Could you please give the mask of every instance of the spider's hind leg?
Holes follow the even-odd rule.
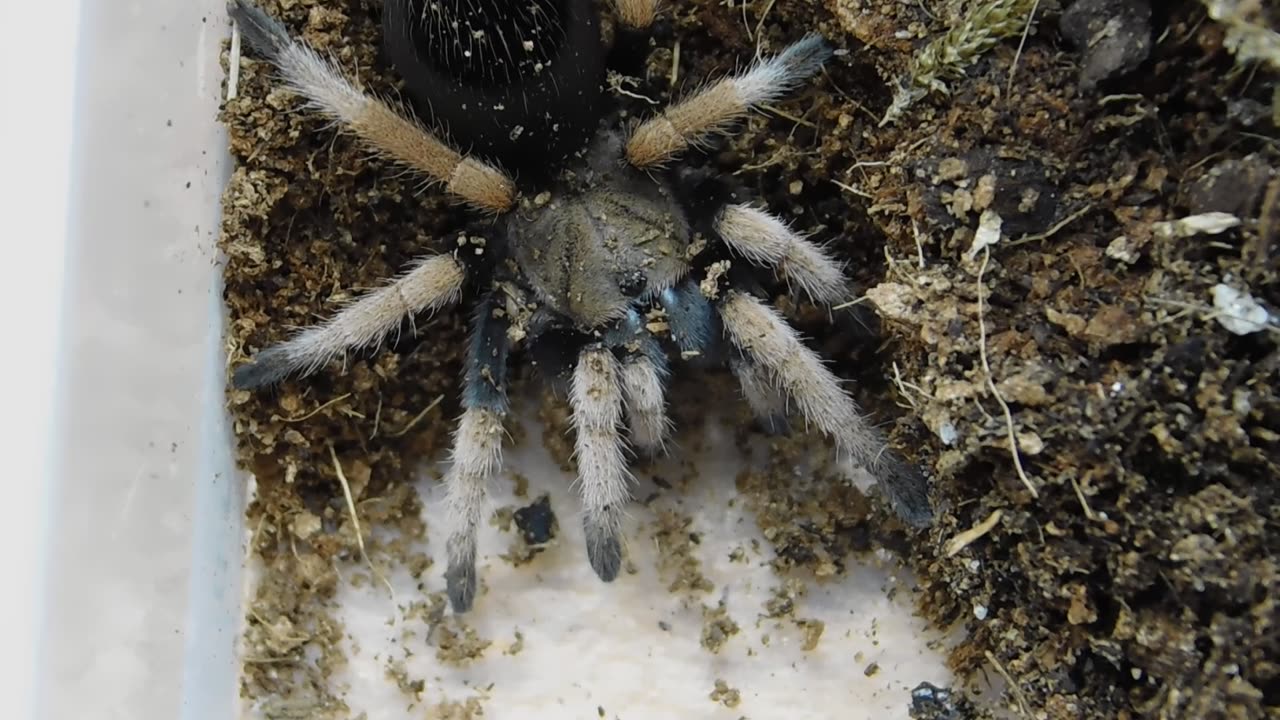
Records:
[[[504,430],[503,422],[508,411],[507,388],[507,356],[510,344],[505,316],[495,316],[493,295],[487,295],[477,306],[473,324],[473,333],[467,356],[462,400],[463,412],[455,433],[452,465],[446,477],[446,498],[451,526],[447,543],[448,565],[446,572],[447,592],[454,612],[466,612],[473,604],[476,588],[476,555],[477,535],[484,509],[489,481],[500,469]]]
[[[660,20],[656,0],[613,0],[613,34],[608,66],[624,75],[642,78],[646,76],[646,64],[651,48],[651,41],[666,42],[670,33],[670,24]]]
[[[659,167],[710,135],[725,131],[748,114],[751,110],[776,101],[793,91],[803,82],[818,73],[834,50],[819,35],[811,34],[792,44],[773,57],[759,60],[744,72],[723,79],[669,106],[660,114],[650,118],[636,128],[627,142],[625,153],[627,161],[636,167],[644,169]]]
[[[312,111],[337,122],[360,138],[369,148],[385,155],[443,185],[448,192],[488,214],[506,213],[515,204],[517,192],[513,181],[502,169],[461,153],[443,142],[411,116],[360,88],[333,63],[302,42],[292,37],[281,23],[249,0],[231,0],[228,5],[229,16],[236,22],[249,46],[274,66],[289,88],[307,100]]]

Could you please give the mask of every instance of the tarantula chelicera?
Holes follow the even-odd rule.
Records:
[[[622,560],[621,520],[628,496],[627,446],[644,453],[662,449],[670,431],[663,398],[670,356],[728,363],[755,415],[769,423],[785,417],[789,404],[877,477],[898,514],[913,526],[926,525],[932,515],[923,474],[894,454],[830,371],[775,309],[761,299],[754,273],[771,270],[816,303],[830,304],[846,293],[842,269],[832,257],[777,217],[751,204],[712,173],[671,164],[673,160],[711,135],[725,132],[753,109],[776,100],[818,72],[831,53],[826,41],[812,34],[628,128],[604,105],[606,42],[595,0],[470,1],[385,0],[384,42],[418,106],[452,140],[502,160],[502,165],[454,149],[411,115],[360,90],[336,68],[249,1],[232,0],[230,13],[254,51],[273,64],[290,88],[373,149],[426,176],[483,215],[467,242],[452,253],[426,257],[385,287],[360,298],[332,318],[262,352],[232,373],[236,388],[254,388],[313,371],[346,351],[378,344],[407,318],[454,303],[466,290],[477,297],[446,497],[453,525],[448,540],[447,590],[456,613],[471,608],[476,588],[476,539],[489,479],[499,470],[506,414],[509,352],[523,344],[539,367],[568,380],[587,556],[602,581],[615,579]],[[655,19],[657,0],[614,0],[612,46],[643,37]]]

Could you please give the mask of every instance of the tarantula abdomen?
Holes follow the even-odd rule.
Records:
[[[594,0],[471,0],[386,0],[383,17],[385,52],[402,78],[420,117],[430,118],[452,142],[478,156],[501,160],[505,166],[528,177],[557,164],[576,149],[594,130],[599,114],[606,55]]]

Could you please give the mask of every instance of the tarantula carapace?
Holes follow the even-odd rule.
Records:
[[[476,540],[489,480],[500,470],[510,350],[522,344],[545,371],[556,364],[539,353],[571,357],[562,373],[568,380],[587,553],[592,568],[605,582],[615,579],[622,561],[621,517],[629,499],[627,446],[642,452],[660,451],[671,430],[663,400],[670,356],[727,362],[757,417],[770,422],[785,417],[789,404],[877,477],[896,511],[911,525],[926,525],[932,513],[923,474],[894,454],[830,371],[774,308],[762,300],[753,274],[770,269],[816,303],[829,304],[846,295],[842,270],[829,254],[709,172],[683,167],[672,161],[715,133],[724,133],[754,108],[773,102],[818,72],[832,53],[824,39],[812,34],[628,128],[604,106],[605,46],[594,0],[440,2],[385,0],[385,42],[418,105],[453,143],[465,142],[502,163],[457,151],[415,117],[361,90],[335,66],[289,34],[279,22],[245,0],[233,0],[230,12],[248,42],[313,109],[480,212],[479,240],[454,252],[426,257],[390,284],[357,300],[329,320],[263,351],[232,374],[235,387],[253,388],[314,371],[345,351],[378,344],[410,317],[474,294],[475,310],[446,499],[453,524],[448,541],[447,591],[455,612],[469,610],[476,591]],[[643,36],[655,19],[657,0],[615,0],[613,42]]]

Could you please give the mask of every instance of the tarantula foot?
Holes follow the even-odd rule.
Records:
[[[466,613],[472,607],[476,591],[476,574],[474,562],[451,562],[445,574],[447,594],[454,614]]]
[[[271,59],[290,44],[291,40],[285,27],[277,20],[252,3],[245,0],[232,0],[228,4],[228,10],[244,37],[254,49]]]
[[[232,383],[235,388],[241,390],[247,390],[274,384],[282,380],[293,370],[295,365],[287,349],[283,347],[267,348],[259,353],[249,362],[236,368],[233,372]]]
[[[928,496],[928,485],[925,476],[917,466],[895,458],[886,463],[881,480],[881,485],[894,511],[905,522],[916,529],[928,526],[933,518],[934,513]]]
[[[807,78],[819,72],[824,64],[833,54],[834,49],[823,37],[815,33],[811,33],[787,48],[777,57],[778,65],[789,69],[798,78]]]
[[[616,579],[621,566],[622,554],[621,542],[616,529],[607,529],[588,520],[583,523],[586,535],[586,545],[589,562],[599,578],[605,582],[611,582]]]

